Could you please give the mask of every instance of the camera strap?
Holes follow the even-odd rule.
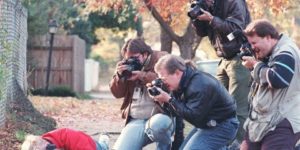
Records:
[[[140,96],[143,94],[140,92],[143,92],[143,89],[141,89],[145,87],[141,87],[140,81],[139,80],[136,84],[135,89],[134,87],[133,99],[137,99],[141,97]],[[145,61],[142,65],[143,66],[141,70],[142,71],[144,71],[146,65],[147,66],[150,62],[151,55],[148,55]]]
[[[148,66],[150,62],[151,58],[152,55],[150,55],[152,54],[148,55],[145,61],[142,66],[143,66],[141,70],[142,71],[144,71],[146,65],[147,66]]]

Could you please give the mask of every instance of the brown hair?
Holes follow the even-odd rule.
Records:
[[[260,37],[271,36],[271,38],[275,39],[279,39],[279,34],[277,30],[268,20],[264,19],[259,19],[252,22],[248,25],[244,31],[245,35],[250,36],[250,37],[256,35]]]
[[[194,69],[196,68],[194,64],[191,60],[185,60],[182,58],[181,57],[169,54],[167,54],[159,59],[157,63],[156,63],[154,68],[157,73],[158,70],[165,69],[166,69],[169,74],[174,74],[177,69],[181,71],[184,71],[188,65]]]
[[[130,39],[127,41],[126,41],[121,50],[121,53],[123,57],[127,51],[131,52],[132,53],[142,53],[142,54],[146,53],[150,54],[153,53],[153,52],[150,46],[146,44],[142,38],[133,38],[135,39]]]

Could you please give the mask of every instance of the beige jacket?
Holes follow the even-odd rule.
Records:
[[[254,142],[260,141],[269,131],[275,130],[276,125],[280,122],[285,118],[290,122],[294,132],[295,133],[300,131],[300,73],[300,51],[296,45],[288,37],[283,35],[273,50],[271,55],[269,59],[268,66],[270,66],[273,62],[274,57],[276,57],[280,52],[285,51],[291,52],[295,60],[295,65],[294,74],[289,86],[285,88],[278,89],[272,88],[267,85],[259,83],[253,83],[258,85],[258,89],[252,101],[249,102],[253,105],[252,117],[257,119],[252,120],[248,117],[244,125],[244,129],[248,131],[249,135],[249,139]],[[270,67],[263,67],[258,76],[253,76],[255,81],[257,77],[260,80],[264,80],[266,75],[266,71]],[[259,64],[255,66],[253,72],[257,71]]]

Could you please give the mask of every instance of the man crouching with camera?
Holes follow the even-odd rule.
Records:
[[[154,51],[140,38],[130,39],[126,42],[121,50],[121,53],[124,59],[117,63],[116,72],[112,79],[110,83],[110,89],[113,95],[117,98],[124,98],[121,108],[122,112],[122,116],[126,121],[125,126],[122,130],[121,134],[118,138],[113,148],[119,150],[140,150],[146,145],[153,142],[153,141],[157,142],[157,149],[162,150],[169,150],[171,145],[171,137],[166,138],[161,141],[155,141],[155,139],[149,138],[145,132],[145,128],[147,120],[152,116],[162,111],[158,105],[153,101],[148,94],[146,84],[157,78],[157,75],[154,71],[154,65],[160,57],[168,53],[165,52]],[[161,122],[162,124],[165,122]],[[171,136],[170,134],[167,135]]]
[[[224,148],[235,138],[239,123],[236,116],[236,106],[235,102],[221,83],[211,75],[197,70],[190,61],[186,62],[180,57],[168,54],[159,59],[154,68],[159,77],[163,82],[164,86],[172,93],[169,94],[157,86],[156,88],[159,92],[159,94],[153,97],[155,101],[162,103],[171,111],[177,115],[182,117],[195,127],[189,134],[182,144],[180,149],[189,150],[193,149],[208,150],[218,150]],[[152,92],[154,92],[153,87],[150,87]]]

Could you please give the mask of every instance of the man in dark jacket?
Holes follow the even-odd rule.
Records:
[[[239,120],[241,124],[238,131],[237,138],[240,143],[243,139],[244,133],[242,126],[248,114],[248,109],[247,96],[250,89],[249,84],[250,76],[250,72],[242,65],[242,61],[237,55],[240,51],[241,43],[243,42],[240,37],[236,37],[231,41],[226,37],[234,31],[239,30],[243,30],[250,21],[250,17],[245,0],[203,0],[205,3],[207,8],[202,9],[203,14],[198,16],[193,20],[193,24],[196,29],[198,35],[202,37],[207,36],[215,49],[217,54],[221,59],[217,69],[217,73],[216,77],[227,89],[236,101],[237,105],[237,115]]]
[[[186,150],[197,149],[205,150],[210,149],[218,150],[217,149],[225,148],[235,137],[239,124],[239,123],[236,117],[236,106],[235,102],[221,83],[212,76],[206,73],[198,71],[195,68],[190,62],[186,62],[180,57],[172,55],[166,55],[159,59],[155,66],[155,71],[163,81],[164,85],[172,92],[171,95],[159,88],[156,88],[159,90],[160,94],[156,96],[152,96],[154,100],[162,104],[167,108],[178,116],[182,117],[187,121],[196,127],[189,133],[180,148]]]

